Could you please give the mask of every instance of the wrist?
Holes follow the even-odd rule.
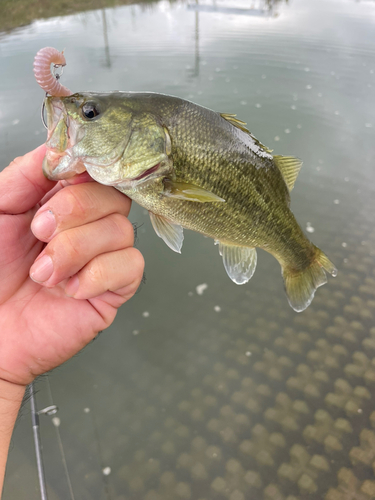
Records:
[[[0,498],[1,495],[7,457],[9,446],[14,426],[24,394],[26,386],[16,384],[0,379]]]

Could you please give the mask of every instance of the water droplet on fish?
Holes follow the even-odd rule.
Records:
[[[142,314],[143,317],[149,317],[150,315],[151,314],[147,311],[144,311]]]
[[[221,307],[219,306],[214,306],[214,310],[217,312],[220,312],[221,311]]]
[[[202,295],[204,292],[208,287],[209,286],[205,283],[201,284],[196,287],[196,292],[198,295]]]
[[[110,467],[106,467],[102,469],[102,471],[103,475],[107,476],[111,474],[111,469]]]
[[[312,233],[316,230],[315,229],[311,224],[310,222],[307,222],[306,227],[306,231],[310,233]]]
[[[52,422],[55,427],[59,427],[61,423],[61,421],[59,417],[53,417],[52,420]]]

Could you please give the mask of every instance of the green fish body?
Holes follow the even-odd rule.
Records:
[[[155,93],[118,92],[105,94],[87,92],[66,97],[46,97],[48,125],[47,153],[43,169],[48,178],[56,180],[72,176],[85,170],[100,183],[113,186],[148,210],[155,230],[171,249],[180,253],[183,240],[183,228],[194,230],[214,239],[218,244],[228,276],[237,284],[246,283],[254,273],[257,259],[256,248],[262,248],[275,256],[281,265],[288,300],[294,310],[302,311],[311,303],[316,289],[327,281],[325,270],[336,276],[336,269],[323,252],[313,245],[304,234],[290,209],[290,193],[302,164],[297,158],[274,156],[245,127],[245,123],[228,114],[221,114],[179,98]]]

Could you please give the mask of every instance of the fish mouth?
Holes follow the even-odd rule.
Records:
[[[150,176],[158,170],[161,165],[159,162],[158,164],[150,168],[135,178],[129,179],[129,181],[133,182],[137,182],[143,180],[148,177]]]
[[[44,105],[47,111],[47,122],[48,128],[46,145],[47,149],[45,157],[43,161],[43,173],[49,179],[55,181],[70,178],[85,171],[86,168],[81,159],[75,153],[74,148],[83,138],[85,134],[84,129],[70,119],[65,106],[61,98],[56,97],[52,98],[50,97],[45,99]]]

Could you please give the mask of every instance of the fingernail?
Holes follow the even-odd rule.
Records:
[[[53,265],[52,259],[48,255],[44,255],[38,260],[34,263],[30,270],[30,276],[32,280],[39,283],[47,281],[51,276],[54,270]]]
[[[31,227],[34,234],[37,238],[42,239],[47,239],[55,232],[56,228],[56,220],[54,215],[51,210],[47,210],[36,216],[32,223]]]
[[[70,297],[73,297],[77,291],[79,287],[79,280],[77,275],[75,275],[69,280],[65,288],[65,294]]]

